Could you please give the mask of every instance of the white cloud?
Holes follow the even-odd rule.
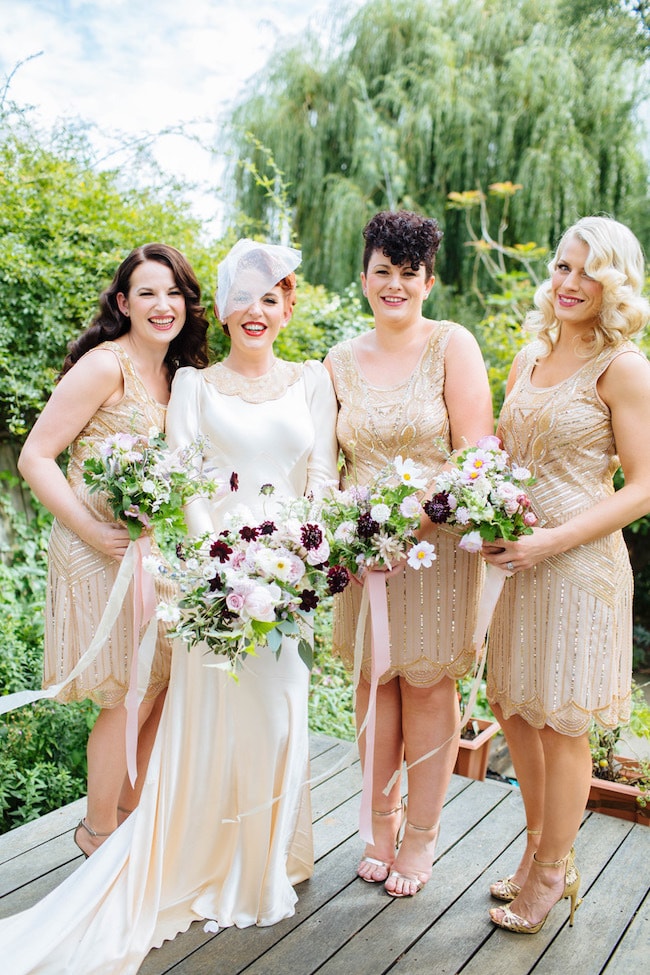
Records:
[[[218,148],[218,120],[241,93],[246,81],[265,66],[279,38],[295,38],[310,24],[318,26],[328,15],[332,4],[324,0],[157,0],[0,0],[0,89],[17,64],[43,51],[17,69],[9,87],[9,97],[20,105],[34,105],[37,117],[48,125],[58,118],[79,118],[97,126],[92,137],[100,158],[111,151],[123,133],[131,139],[177,125]],[[159,164],[171,173],[215,187],[222,179],[214,157],[187,138],[171,136],[157,140],[154,153]],[[190,126],[191,120],[211,120],[201,126]],[[113,166],[120,160],[111,155],[108,160]]]

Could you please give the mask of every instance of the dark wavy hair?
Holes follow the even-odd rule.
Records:
[[[423,217],[413,212],[402,210],[396,211],[381,211],[370,220],[363,231],[365,242],[363,257],[363,269],[366,274],[372,252],[378,250],[384,253],[394,265],[410,264],[411,268],[416,272],[423,263],[427,279],[432,275],[435,259],[443,234],[436,220]]]
[[[176,284],[185,298],[186,314],[185,324],[180,333],[171,341],[165,360],[169,374],[170,385],[176,370],[182,366],[205,368],[208,364],[207,330],[208,326],[204,308],[201,304],[201,289],[193,270],[184,256],[172,246],[160,243],[148,243],[133,250],[119,266],[109,287],[99,297],[99,310],[86,330],[75,340],[71,341],[59,378],[65,374],[83,355],[103,342],[116,339],[130,330],[131,322],[118,308],[117,296],[120,292],[128,296],[132,274],[138,266],[147,261],[154,261],[170,268]]]

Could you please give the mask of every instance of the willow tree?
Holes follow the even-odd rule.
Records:
[[[621,43],[621,37],[638,29],[622,11],[589,23],[588,29],[561,16],[562,0],[372,0],[324,39],[308,34],[294,47],[276,52],[232,116],[237,208],[265,226],[278,224],[278,193],[290,209],[294,231],[304,247],[306,276],[336,289],[346,286],[358,271],[360,228],[376,209],[405,206],[439,217],[446,234],[439,270],[443,280],[463,289],[468,266],[462,215],[446,209],[449,194],[508,180],[524,185],[510,211],[509,239],[552,245],[567,222],[587,212],[607,212],[642,227],[648,177],[636,118],[644,75],[639,45]]]

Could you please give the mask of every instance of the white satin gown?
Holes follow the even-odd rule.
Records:
[[[313,858],[308,759],[307,695],[309,674],[292,641],[285,644],[279,659],[262,651],[247,664],[238,684],[221,669],[205,666],[216,659],[199,646],[188,652],[184,644],[175,645],[168,694],[139,807],[87,862],[35,907],[0,922],[0,958],[9,960],[10,975],[134,975],[148,951],[201,919],[212,919],[220,926],[270,925],[293,914],[297,897],[292,887],[312,875]],[[201,435],[209,439],[206,462],[238,474],[239,490],[217,504],[195,501],[188,509],[190,534],[221,527],[224,511],[242,502],[261,515],[260,485],[271,482],[279,495],[298,497],[336,476],[336,402],[329,377],[321,363],[286,363],[278,359],[269,373],[257,380],[246,379],[220,363],[206,370],[180,369],[175,379],[166,424],[172,447]]]

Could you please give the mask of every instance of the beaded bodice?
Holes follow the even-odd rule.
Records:
[[[329,358],[333,368],[335,388],[340,405],[337,427],[338,439],[346,461],[347,479],[363,485],[398,455],[410,458],[425,470],[428,481],[439,471],[445,462],[445,450],[451,450],[449,419],[444,399],[445,349],[453,331],[461,327],[453,322],[438,322],[413,372],[402,382],[389,386],[377,386],[370,383],[360,371],[351,339],[330,350]]]

